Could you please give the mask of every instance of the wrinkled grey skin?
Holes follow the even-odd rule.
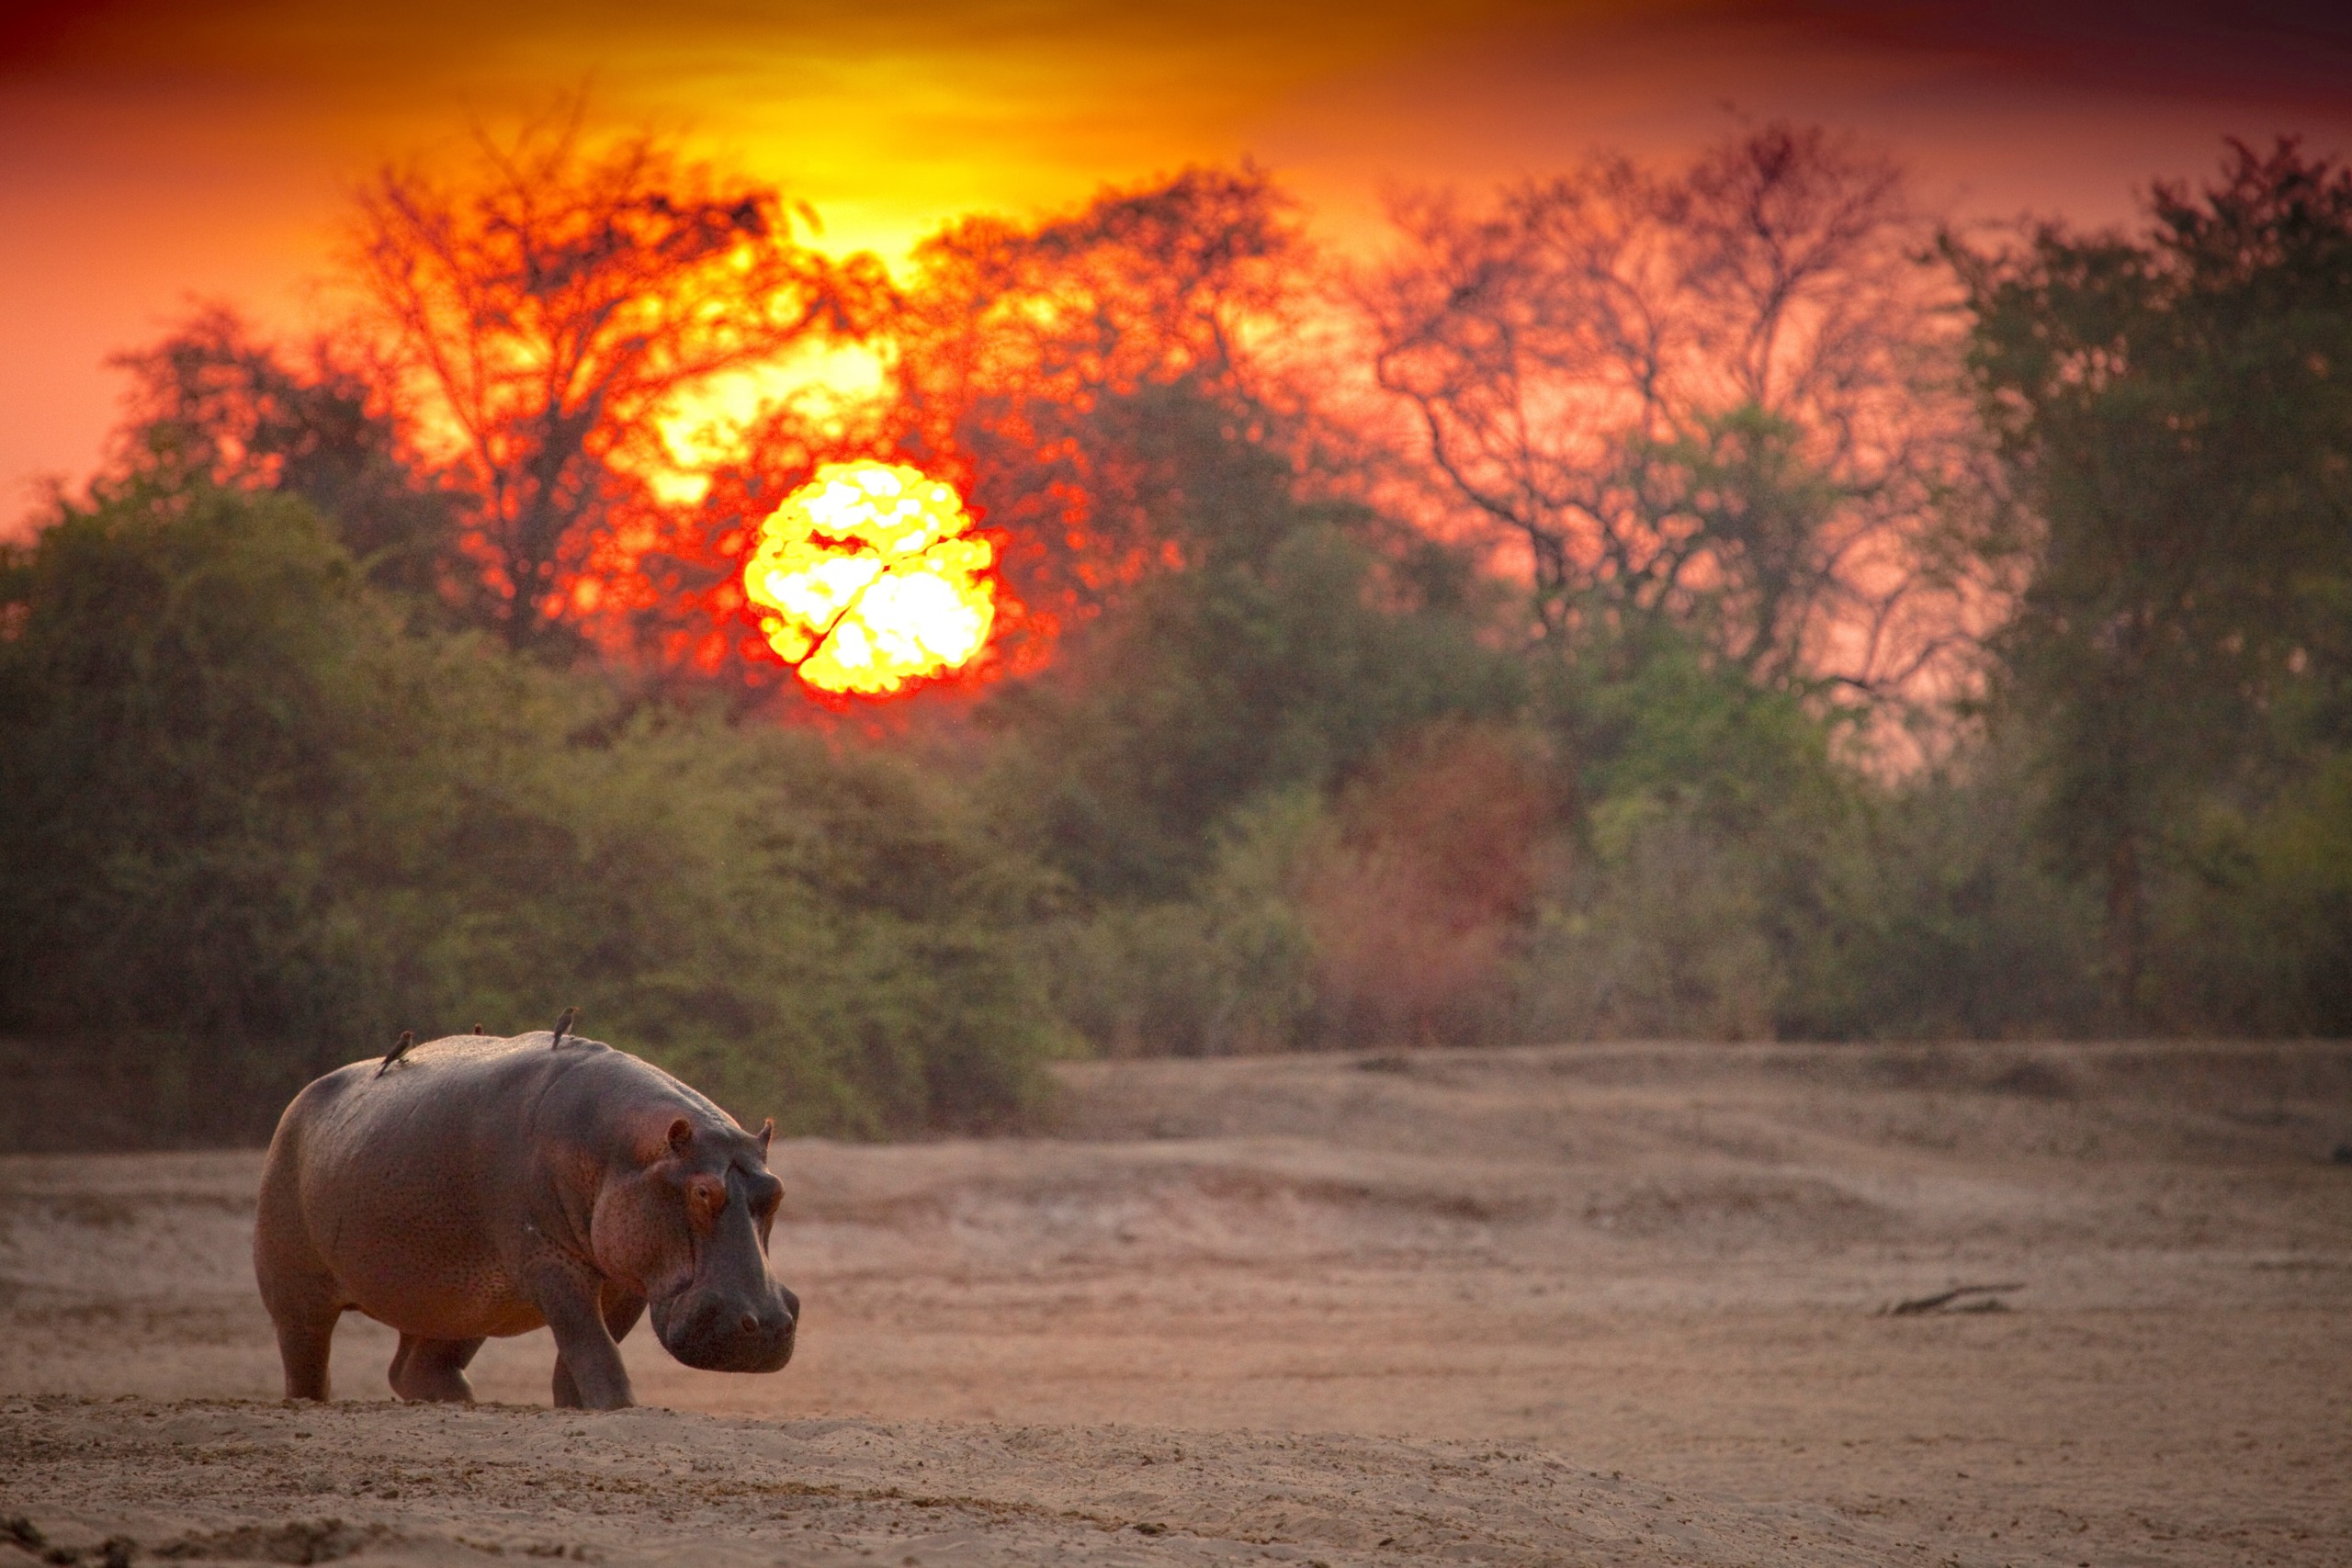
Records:
[[[418,1045],[379,1075],[378,1058],[345,1066],[309,1084],[284,1112],[266,1161],[255,1230],[255,1277],[277,1332],[288,1397],[327,1399],[329,1348],[339,1314],[355,1308],[401,1334],[389,1380],[403,1400],[471,1400],[466,1368],[485,1339],[550,1326],[558,1348],[554,1403],[609,1410],[634,1402],[617,1344],[650,1305],[656,1337],[683,1363],[710,1371],[775,1371],[791,1358],[800,1304],[767,1274],[766,1247],[782,1186],[765,1167],[772,1123],[755,1135],[670,1074],[600,1043],[540,1032],[507,1039],[459,1035]]]

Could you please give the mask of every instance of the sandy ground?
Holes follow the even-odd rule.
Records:
[[[484,1349],[470,1411],[388,1404],[389,1333],[350,1318],[337,1338],[337,1404],[287,1405],[246,1259],[257,1153],[0,1158],[0,1568],[78,1551],[87,1562],[184,1557],[473,1563],[502,1553],[625,1563],[1218,1562],[2344,1564],[2352,1562],[2352,1168],[2329,1157],[2352,1134],[2352,1046],[1663,1047],[1087,1065],[1071,1070],[1057,1136],[880,1147],[779,1144],[778,1271],[807,1303],[799,1359],[770,1378],[689,1372],[639,1330],[626,1350],[645,1410],[595,1416],[541,1409],[553,1352],[543,1332]],[[1955,1302],[2005,1309],[1885,1314],[1887,1305],[1971,1283],[2019,1288]]]

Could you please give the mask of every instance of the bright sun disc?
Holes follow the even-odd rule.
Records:
[[[823,465],[763,523],[742,580],[749,598],[767,610],[759,626],[770,647],[810,685],[827,692],[879,694],[964,665],[984,648],[994,619],[993,583],[984,575],[993,558],[989,543],[962,536],[971,523],[954,490],[904,465],[861,461]]]

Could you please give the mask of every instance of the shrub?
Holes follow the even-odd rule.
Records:
[[[867,1134],[1002,1122],[1038,1092],[1037,1062],[1058,1040],[1018,940],[1041,883],[1026,862],[998,848],[953,797],[897,762],[799,734],[735,730],[706,714],[628,706],[604,682],[548,672],[479,639],[414,633],[364,588],[312,513],[282,496],[130,486],[66,513],[9,564],[0,652],[0,785],[13,804],[0,838],[0,1025],[73,1042],[138,1041],[175,1099],[164,1136],[251,1135],[306,1076],[377,1051],[401,1027],[428,1039],[481,1020],[501,1032],[544,1027],[566,1002],[585,1009],[583,1030],[673,1066],[751,1120],[773,1113],[788,1129]]]

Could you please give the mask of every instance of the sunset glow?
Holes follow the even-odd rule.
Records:
[[[995,616],[991,545],[965,536],[970,521],[954,490],[910,467],[870,462],[825,465],[764,522],[742,581],[749,600],[769,611],[759,624],[769,646],[811,686],[827,693],[880,694],[963,667],[985,648]]]
[[[269,332],[298,339],[332,323],[337,300],[322,294],[351,182],[382,163],[443,157],[476,121],[503,130],[590,82],[599,116],[617,126],[654,125],[808,203],[828,253],[872,249],[898,266],[921,238],[972,212],[1027,217],[1192,164],[1259,158],[1306,201],[1319,234],[1341,251],[1377,247],[1391,187],[1494,182],[1566,166],[1598,147],[1678,157],[1740,118],[1786,117],[1850,127],[1885,143],[1920,174],[1922,192],[1972,220],[2041,211],[2087,223],[2122,220],[2147,178],[2201,174],[2224,132],[2256,138],[2295,126],[2332,147],[2352,135],[2342,29],[2286,29],[2258,15],[2165,27],[2116,6],[1865,7],[1829,0],[1764,8],[1611,0],[1572,6],[1477,0],[1440,10],[1379,1],[1335,27],[1326,7],[1199,0],[1148,9],[1074,0],[1031,7],[673,6],[303,7],[286,0],[196,6],[182,0],[99,0],[30,9],[0,40],[0,228],[26,238],[0,265],[12,304],[0,336],[12,374],[0,388],[0,538],[9,536],[49,477],[76,483],[99,462],[122,387],[107,356],[150,340],[193,299],[230,300]],[[663,479],[678,499],[698,489],[688,475]]]

